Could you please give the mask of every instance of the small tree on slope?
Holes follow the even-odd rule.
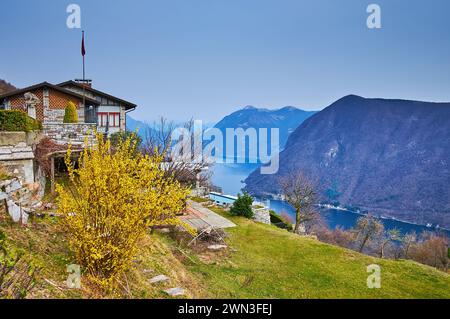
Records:
[[[65,108],[65,112],[63,122],[66,123],[78,123],[78,116],[76,107],[74,103],[70,101],[69,101],[68,105]]]
[[[86,146],[79,159],[77,169],[71,161],[71,152],[69,147],[66,158],[70,182],[68,186],[57,185],[58,196],[57,200],[58,208],[62,215],[62,225],[67,233],[70,246],[74,252],[78,262],[94,282],[108,290],[114,287],[119,276],[130,267],[132,260],[137,253],[139,243],[150,226],[183,224],[176,215],[183,207],[189,191],[171,178],[168,178],[160,167],[162,156],[149,157],[136,152],[136,140],[129,136],[115,148],[111,148],[109,140],[105,141],[101,134],[97,134],[96,146]]]
[[[243,216],[248,218],[252,218],[253,217],[253,213],[252,208],[253,199],[249,194],[245,193],[243,195],[239,194],[238,195],[238,200],[237,198],[230,209],[230,213],[231,213],[238,216]]]
[[[294,231],[295,233],[299,233],[301,229],[301,226],[305,226],[306,223],[312,222],[318,219],[318,214],[314,207],[317,196],[314,183],[304,174],[301,172],[296,172],[286,177],[282,178],[280,182],[285,200],[292,206],[293,206],[296,212],[296,217]]]

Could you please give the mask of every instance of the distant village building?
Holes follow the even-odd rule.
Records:
[[[267,201],[264,203],[256,201],[253,201],[252,206],[252,210],[254,215],[253,218],[255,221],[267,224],[271,224],[270,218],[269,205],[271,203]],[[214,192],[209,192],[209,199],[216,204],[223,206],[231,206],[239,198],[231,195],[225,195],[220,193]]]

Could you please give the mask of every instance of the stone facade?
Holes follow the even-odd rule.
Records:
[[[28,91],[33,94],[40,100],[35,106],[36,112],[36,119],[44,123],[47,122],[63,122],[64,110],[68,103],[72,102],[76,105],[80,122],[84,122],[84,109],[82,99],[77,97],[44,87],[45,88],[38,88]],[[8,98],[6,104],[8,109],[25,111],[27,114],[27,106],[23,94],[17,94]]]
[[[107,127],[110,134],[126,130],[126,113],[137,108],[135,104],[126,101],[103,92],[94,89],[89,85],[84,85],[80,83],[72,81],[68,81],[57,85],[46,82],[43,82],[26,88],[20,89],[0,95],[0,109],[13,110],[20,110],[44,124],[63,123],[64,113],[66,106],[71,102],[76,105],[78,116],[78,123],[96,123],[98,132],[105,132]]]
[[[94,133],[96,129],[97,125],[88,123],[43,123],[43,133],[48,137],[54,140],[58,143],[63,144],[83,144],[87,138],[89,143],[92,142],[95,137]]]
[[[44,113],[45,123],[63,123],[64,116],[65,112],[65,109],[60,109],[44,108]],[[84,113],[84,108],[81,103],[81,105],[77,107],[78,122],[83,123],[84,121],[84,117],[85,111]]]

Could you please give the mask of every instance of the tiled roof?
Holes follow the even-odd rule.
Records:
[[[63,88],[59,86],[57,86],[47,82],[41,82],[43,83],[36,84],[25,88],[14,90],[4,94],[0,95],[0,100],[5,98],[8,97],[28,92],[29,91],[43,87],[47,87],[66,94],[76,97],[82,100],[84,98],[86,101],[96,105],[100,105],[100,102],[94,99],[90,98],[86,96],[84,97],[81,95],[72,91]]]
[[[102,96],[112,100],[115,100],[119,102],[123,105],[124,105],[127,110],[130,109],[135,108],[138,106],[135,104],[127,101],[116,97],[104,92],[95,89],[89,86],[70,80],[68,81],[57,84],[57,86],[62,87],[71,86],[69,85],[75,86],[81,88],[86,88],[84,89],[100,96]]]

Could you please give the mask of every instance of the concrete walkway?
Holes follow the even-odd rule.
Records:
[[[189,200],[187,205],[189,206],[187,215],[181,217],[181,219],[187,223],[192,227],[196,229],[203,229],[209,227],[220,228],[224,228],[235,227],[236,225],[229,220],[210,210],[204,207],[199,203]]]

